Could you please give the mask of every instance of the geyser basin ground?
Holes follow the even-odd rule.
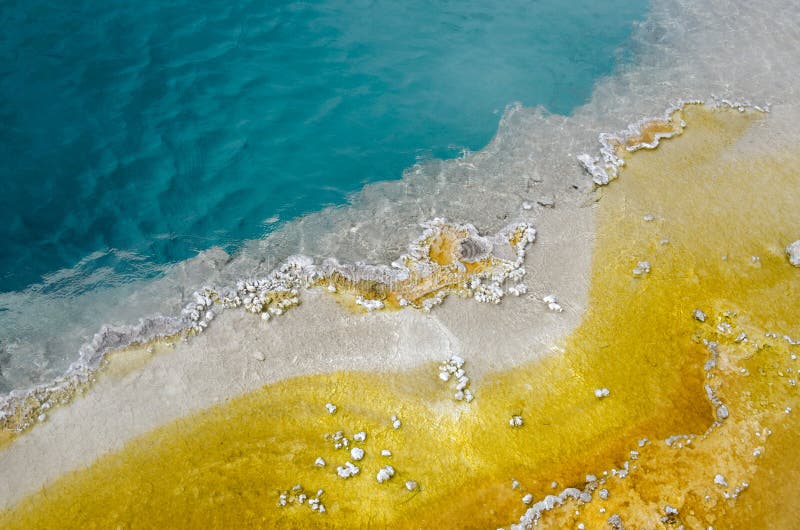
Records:
[[[412,309],[358,313],[322,288],[306,294],[302,306],[267,324],[242,311],[225,311],[205,333],[173,348],[139,349],[113,355],[83,396],[51,411],[49,418],[10,442],[0,454],[0,466],[10,472],[3,486],[3,528],[217,526],[308,528],[373,526],[491,528],[515,524],[566,527],[678,528],[790,527],[800,513],[775,492],[791,491],[798,477],[797,440],[800,270],[790,264],[784,248],[799,237],[800,211],[799,151],[771,142],[785,122],[779,114],[689,105],[672,116],[677,134],[652,150],[616,151],[625,161],[617,179],[581,201],[566,202],[544,212],[536,226],[538,235],[525,260],[527,292],[494,307],[452,297],[429,314]],[[456,378],[443,381],[441,367],[453,354],[462,357],[474,401],[455,400]],[[344,480],[336,471],[350,461],[360,473]],[[553,293],[566,310],[555,313],[543,299]],[[377,475],[389,465],[395,474],[380,484]],[[310,497],[325,506],[324,514],[308,505]],[[363,459],[353,459],[352,446],[364,449]]]

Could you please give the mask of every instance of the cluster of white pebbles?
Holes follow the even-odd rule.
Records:
[[[265,278],[237,281],[233,287],[218,289],[204,287],[201,291],[193,293],[193,300],[182,310],[182,316],[193,333],[202,333],[221,309],[242,307],[248,312],[260,315],[262,319],[267,320],[272,316],[280,316],[292,307],[299,305],[300,288],[308,286],[313,276],[313,261],[309,258],[301,256],[293,256]]]
[[[301,484],[297,484],[289,490],[280,492],[277,507],[286,507],[294,504],[307,506],[313,511],[320,514],[326,513],[326,506],[321,502],[321,498],[324,493],[324,489],[318,489],[313,496],[307,493]]]
[[[367,455],[365,447],[368,436],[367,432],[363,430],[348,436],[341,430],[324,434],[323,439],[331,444],[336,451],[342,450],[349,454],[349,459],[343,464],[336,467],[336,474],[340,479],[347,480],[361,475],[362,469],[360,464]],[[321,489],[317,490],[316,495],[312,496],[306,494],[302,485],[297,484],[291,490],[281,491],[278,498],[277,506],[281,508],[293,505],[306,505],[317,513],[326,513],[326,509],[320,499],[325,491]],[[391,464],[385,464],[380,467],[375,475],[375,479],[378,484],[383,484],[394,478],[397,472]],[[419,483],[414,480],[407,480],[404,484],[404,488],[410,493],[419,490]],[[403,425],[397,415],[391,415],[389,423],[393,430],[398,430]],[[329,465],[323,457],[318,456],[312,464],[318,468],[325,468]],[[326,413],[333,415],[339,410],[338,406],[330,402],[325,404]],[[379,453],[382,458],[390,459],[393,455],[391,450],[384,448]]]
[[[442,381],[452,383],[455,391],[453,396],[456,401],[465,401],[470,404],[474,399],[474,396],[469,387],[470,383],[470,379],[464,369],[465,360],[457,355],[452,355],[448,360],[439,366],[439,377]]]

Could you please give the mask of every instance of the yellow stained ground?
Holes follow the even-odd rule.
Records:
[[[10,444],[15,437],[13,432],[7,431],[0,431],[0,450],[2,450],[6,445]]]
[[[544,515],[541,524],[557,528],[584,522],[588,528],[602,528],[610,513],[618,513],[629,528],[657,528],[669,524],[699,528],[790,528],[800,513],[775,495],[797,491],[800,471],[796,449],[800,399],[789,378],[798,379],[799,362],[789,359],[800,347],[763,336],[765,331],[799,335],[800,270],[788,265],[782,247],[800,237],[799,153],[769,153],[756,160],[737,159],[733,144],[764,116],[691,106],[685,109],[686,132],[653,150],[633,153],[617,181],[603,191],[597,209],[598,232],[594,251],[589,310],[578,330],[561,345],[565,352],[506,373],[498,373],[474,390],[477,399],[469,405],[452,400],[452,388],[438,379],[436,365],[401,374],[340,373],[294,379],[266,387],[189,418],[181,419],[135,440],[120,452],[102,458],[89,468],[67,475],[0,516],[1,528],[493,528],[515,522],[526,509],[520,499],[528,491],[538,500],[567,486],[584,487],[584,475],[632,464],[626,479],[608,478],[609,501],[567,506]],[[350,457],[324,439],[324,433],[367,431],[361,475],[344,481],[334,471]],[[297,484],[313,495],[321,487],[326,514],[317,514],[304,505],[277,506],[278,494]],[[712,477],[723,469],[729,482],[746,479],[750,485],[736,501],[724,499]],[[702,386],[708,382],[730,409],[730,418],[707,432],[716,416]],[[702,367],[710,356],[703,339],[720,341],[719,366],[707,374]],[[723,321],[751,336],[742,345],[714,328]],[[689,447],[668,447],[663,440],[674,434],[698,434]],[[387,463],[398,471],[390,482],[378,485],[374,474]],[[637,279],[631,272],[639,260],[649,260],[653,271]],[[666,504],[679,508],[679,516],[669,523],[659,522]],[[525,426],[513,430],[507,423],[512,414],[522,414]],[[704,325],[691,318],[696,306],[710,316]],[[599,401],[592,391],[607,386],[612,395]],[[417,480],[420,491],[404,490],[405,480]],[[400,430],[389,426],[393,413],[403,421]],[[338,404],[337,414],[326,414],[325,402]],[[313,466],[318,455],[329,463],[324,469]],[[630,461],[630,449],[641,451],[639,460]],[[646,436],[651,442],[640,449],[636,442]],[[753,447],[763,447],[763,456],[752,456]],[[389,458],[379,456],[383,448],[393,451]],[[512,477],[522,486],[512,491]]]

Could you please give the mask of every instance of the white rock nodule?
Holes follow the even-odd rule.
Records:
[[[522,502],[527,505],[529,505],[532,503],[533,499],[533,498],[532,494],[528,493],[522,497]]]
[[[800,267],[800,239],[786,246],[786,251],[789,261],[792,265],[796,267]]]
[[[379,470],[376,476],[377,483],[383,483],[391,479],[395,474],[395,469],[391,466],[387,465]]]
[[[360,468],[348,461],[342,466],[337,467],[337,472],[338,476],[344,479],[347,479],[360,473]]]
[[[391,418],[392,427],[396,430],[400,428],[402,424],[400,420],[396,415],[392,415]]]
[[[599,388],[594,390],[594,394],[596,398],[601,399],[606,397],[610,395],[610,390],[607,388]]]

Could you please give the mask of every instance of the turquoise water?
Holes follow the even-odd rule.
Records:
[[[373,1],[268,2],[218,1],[194,2],[46,1],[28,0],[0,4],[0,158],[0,241],[0,291],[20,290],[82,260],[82,272],[105,267],[124,277],[148,277],[162,264],[181,260],[216,244],[232,250],[243,240],[264,235],[281,222],[347,199],[347,194],[374,180],[399,178],[404,168],[428,157],[456,157],[463,148],[478,149],[492,137],[504,106],[515,101],[565,114],[588,99],[593,83],[622,59],[634,19],[644,16],[646,1],[617,2],[585,0],[419,2]]]

